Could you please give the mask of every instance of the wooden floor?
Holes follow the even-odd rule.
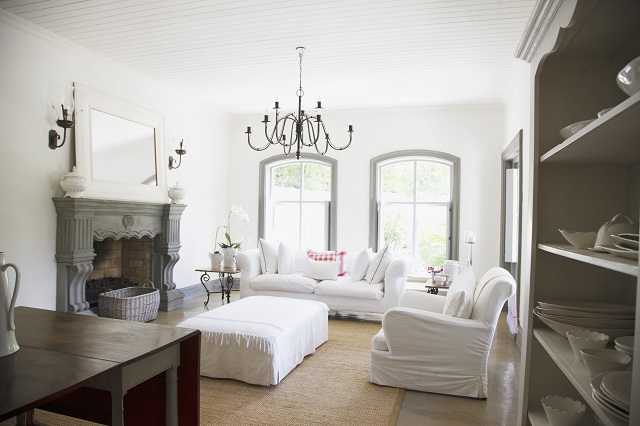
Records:
[[[517,404],[517,380],[519,372],[520,352],[509,332],[504,313],[500,318],[490,355],[488,369],[488,398],[484,400],[420,392],[407,391],[398,419],[397,426],[508,426],[516,424]],[[154,323],[169,325],[174,325],[188,318],[205,311],[203,304],[206,299],[204,295],[184,301],[184,308],[168,312],[160,312]],[[208,309],[212,309],[221,305],[220,294],[212,294]],[[361,319],[370,320],[381,320],[381,315],[369,315]],[[231,301],[236,300],[240,297],[237,292],[232,292]]]

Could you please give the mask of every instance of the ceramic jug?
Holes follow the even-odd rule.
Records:
[[[444,274],[448,276],[448,281],[449,283],[453,281],[457,276],[461,269],[461,267],[457,260],[447,260],[444,262],[443,269],[443,274]]]
[[[15,265],[10,263],[6,263],[4,253],[0,251],[0,357],[6,356],[14,353],[20,349],[15,337],[14,309],[19,289],[20,277],[20,269]],[[13,268],[16,276],[13,294],[11,296],[8,275],[6,272],[7,268]]]

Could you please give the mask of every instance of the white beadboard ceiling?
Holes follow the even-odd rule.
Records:
[[[257,112],[271,107],[277,95],[284,110],[295,109],[299,74],[297,46],[305,46],[302,81],[306,104],[310,109],[320,95],[325,110],[336,109],[501,102],[516,62],[514,54],[536,0],[153,0],[0,0],[0,8],[151,78],[217,104],[231,112]]]

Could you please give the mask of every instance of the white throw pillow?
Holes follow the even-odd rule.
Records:
[[[368,268],[370,264],[373,257],[373,253],[371,248],[361,251],[357,256],[354,263],[351,274],[351,280],[355,282],[356,281],[360,281],[364,279]]]
[[[448,305],[443,313],[455,317],[469,319],[471,315],[472,307],[471,298],[468,292],[464,290],[456,292],[452,297],[449,305]]]
[[[473,295],[475,290],[476,284],[475,276],[472,267],[469,266],[462,271],[454,280],[447,292],[445,304],[443,310],[444,315],[448,312],[449,306],[452,302],[453,298],[457,293],[462,291],[466,291],[468,295]]]
[[[391,248],[387,244],[383,249],[378,252],[372,259],[365,275],[365,280],[370,284],[380,282],[384,279],[387,268],[393,259],[394,258],[394,254]]]
[[[261,267],[263,273],[273,274],[278,273],[278,253],[280,242],[278,241],[268,241],[260,238],[258,245],[259,251],[259,256]]]
[[[291,247],[284,243],[280,243],[278,251],[278,274],[290,274],[294,273],[294,252]]]
[[[304,274],[305,277],[312,278],[318,280],[337,280],[340,265],[340,261],[317,261],[309,258],[309,264],[307,269]]]

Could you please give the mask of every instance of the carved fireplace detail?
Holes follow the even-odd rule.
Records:
[[[85,284],[92,271],[95,254],[93,247],[93,240],[149,237],[153,239],[151,279],[156,287],[160,289],[160,309],[167,311],[181,307],[184,295],[173,282],[173,269],[179,259],[180,241],[180,222],[182,213],[186,206],[182,204],[169,204],[108,200],[73,198],[53,198],[57,214],[56,258],[57,262],[57,282],[56,309],[60,311],[82,313],[90,309],[85,297]]]

